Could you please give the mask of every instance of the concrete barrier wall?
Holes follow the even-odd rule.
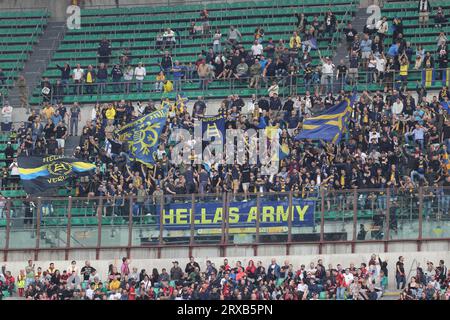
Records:
[[[357,268],[363,261],[367,264],[372,253],[379,254],[376,251],[368,253],[350,254],[314,254],[285,256],[276,254],[253,257],[249,250],[245,255],[235,257],[231,255],[227,257],[231,266],[235,265],[236,261],[241,261],[244,266],[247,266],[249,260],[261,261],[266,268],[269,265],[272,258],[276,259],[278,264],[282,265],[286,260],[293,264],[294,269],[298,269],[303,263],[307,268],[310,262],[317,263],[317,259],[322,259],[326,269],[330,263],[334,267],[339,263],[344,267],[349,266],[353,262]],[[425,267],[427,261],[432,261],[436,267],[442,258],[449,266],[450,260],[450,251],[419,252],[400,252],[379,253],[382,260],[388,262],[389,280],[390,289],[394,287],[395,281],[395,265],[400,255],[404,256],[405,260],[405,269],[407,276],[412,269],[411,276],[415,274],[416,269],[418,265]],[[189,260],[187,256],[180,251],[180,255],[175,255],[170,258],[165,256],[163,259],[155,259],[154,256],[146,259],[131,259],[131,267],[137,267],[139,273],[143,268],[149,273],[156,267],[160,273],[162,268],[166,268],[169,272],[172,265],[172,261],[178,260],[183,271]],[[123,252],[117,252],[111,251],[111,258],[99,260],[90,259],[91,265],[97,269],[99,277],[103,281],[107,278],[108,266],[112,264],[120,268],[122,262]],[[45,260],[35,261],[36,268],[40,266],[45,271],[51,262],[55,262],[55,267],[61,271],[66,269],[70,266],[71,259],[67,261],[66,260]],[[27,259],[32,258],[32,254],[21,261],[9,262],[0,262],[0,265],[6,265],[6,269],[12,272],[14,276],[18,275],[20,270],[25,268],[27,264]],[[196,256],[196,260],[200,265],[201,269],[204,271],[206,260],[211,260],[217,268],[223,264],[224,257],[210,256],[205,256],[201,257]],[[84,265],[85,259],[75,259],[80,270]],[[275,254],[277,248],[273,247]]]

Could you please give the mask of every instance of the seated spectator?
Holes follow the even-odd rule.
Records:
[[[445,14],[441,6],[440,5],[437,9],[436,14],[434,18],[435,24],[435,28],[442,28],[442,25],[447,23],[447,19]]]

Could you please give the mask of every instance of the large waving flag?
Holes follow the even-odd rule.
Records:
[[[81,161],[79,159],[62,156],[26,157],[22,156],[18,158],[18,169],[25,191],[30,194],[36,194],[57,187],[63,186],[69,178],[92,174],[97,165]]]
[[[317,41],[316,38],[312,37],[312,38],[303,42],[304,45],[311,47],[311,49],[316,50],[318,49]]]
[[[353,95],[349,98],[330,108],[320,115],[306,119],[303,124],[303,129],[295,138],[295,140],[307,139],[318,140],[322,140],[334,143],[338,143],[340,140],[347,127],[348,119],[352,111],[352,107],[357,96]]]
[[[166,122],[169,107],[166,103],[162,109],[143,116],[131,123],[123,127],[116,132],[122,142],[127,141],[129,144],[129,149],[128,153],[133,160],[138,161],[146,165],[150,166],[154,164],[156,160],[155,154],[159,145],[159,140],[160,134]]]

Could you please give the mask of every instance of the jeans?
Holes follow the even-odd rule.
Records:
[[[143,90],[143,80],[136,80],[136,88],[137,92],[142,92]]]
[[[120,79],[113,79],[113,91],[114,93],[122,91],[122,84]]]
[[[221,52],[222,50],[220,42],[219,44],[213,44],[213,52],[216,53],[216,54]]]
[[[74,80],[73,94],[76,95],[80,95],[82,91],[82,84],[80,80]]]
[[[73,135],[77,135],[78,131],[78,118],[71,118],[70,121],[70,134]]]
[[[306,79],[304,79],[305,89],[306,91],[310,91],[311,83],[311,79],[304,78]]]
[[[402,285],[401,289],[403,289],[404,289],[406,284],[406,280],[404,275],[401,275],[397,274],[396,277],[397,286],[397,290],[399,290],[400,288],[400,283],[402,283]]]
[[[326,89],[326,92],[330,92],[333,93],[333,75],[331,74],[323,74],[322,77],[322,85],[324,85]]]
[[[69,90],[69,80],[67,79],[61,79],[61,83],[64,87],[65,89],[64,93],[67,94]]]
[[[163,82],[155,82],[155,91],[157,92],[161,92],[163,89]]]
[[[90,94],[94,94],[93,93],[94,84],[90,83],[86,84],[85,83],[86,89],[86,93]]]
[[[425,179],[424,174],[425,173],[421,173],[415,170],[413,170],[410,175],[410,177],[413,182],[415,181],[415,177],[419,177],[419,180],[423,180]]]
[[[173,88],[175,92],[177,92],[181,91],[181,79],[179,78],[174,78],[173,81]]]
[[[103,95],[104,92],[106,92],[106,80],[104,79],[98,79],[97,84],[98,82],[97,89],[97,94]]]
[[[129,80],[125,81],[124,86],[124,93],[128,94],[129,92],[130,94],[130,90],[131,82],[132,81]]]
[[[338,81],[339,90],[343,90],[346,82],[346,78],[344,74],[343,76],[338,76],[340,77],[336,80],[338,80],[337,83]]]
[[[344,300],[345,298],[344,294],[346,289],[345,287],[337,287],[336,290],[336,300]]]

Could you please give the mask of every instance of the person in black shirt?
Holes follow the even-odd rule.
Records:
[[[188,275],[191,273],[195,271],[195,267],[196,269],[197,267],[200,272],[200,267],[199,265],[195,260],[193,256],[190,257],[190,262],[186,264],[185,271]]]
[[[110,42],[106,39],[104,38],[100,43],[97,50],[98,56],[99,58],[98,61],[100,65],[102,63],[109,64],[111,54],[112,50]]]
[[[402,256],[400,256],[398,261],[396,264],[396,276],[397,290],[401,289],[400,288],[400,284],[402,284],[402,291],[405,287],[406,283],[405,271],[404,266],[404,257]]]
[[[56,140],[54,135],[52,135],[48,141],[47,144],[47,154],[50,155],[56,155],[57,153],[58,148],[58,144]]]
[[[344,89],[345,82],[346,84],[347,70],[348,70],[343,59],[342,60],[341,58],[340,63],[337,67],[337,72],[336,77],[338,84],[339,91]]]
[[[95,272],[96,270],[95,268],[91,266],[89,261],[85,261],[85,266],[83,266],[80,272],[83,277],[84,282],[85,281],[88,281],[92,272]]]
[[[359,33],[351,26],[353,25],[349,22],[346,28],[343,29],[343,31],[346,37],[347,47],[348,47],[348,51],[350,51],[350,49],[354,40],[355,40],[355,36]]]
[[[60,121],[55,129],[54,128],[57,144],[58,142],[58,153],[62,155],[63,153],[64,155],[65,141],[65,140],[67,136],[67,128],[64,122],[65,121]]]

